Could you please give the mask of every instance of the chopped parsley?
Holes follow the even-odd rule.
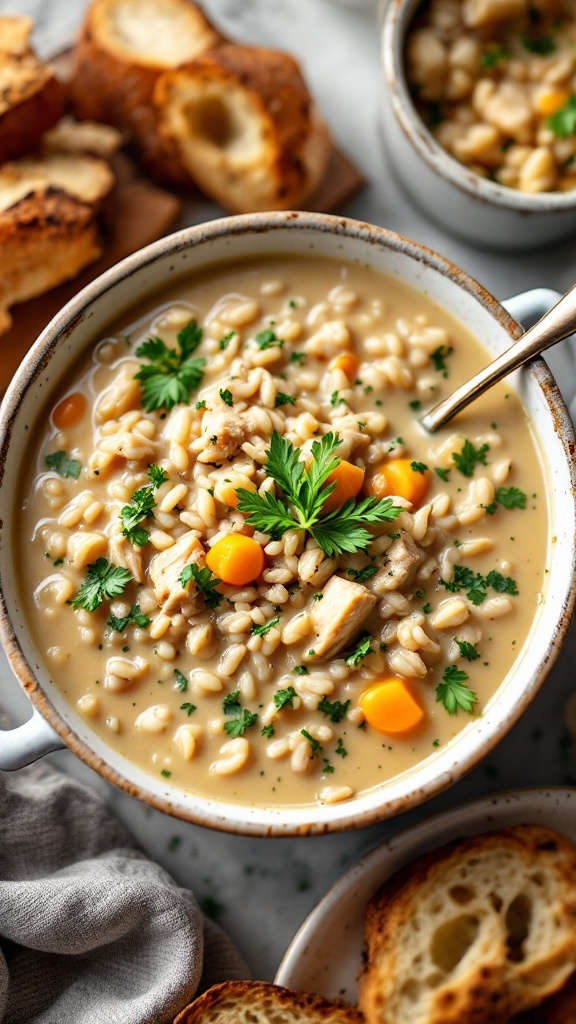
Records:
[[[161,338],[154,336],[145,341],[136,351],[136,356],[150,360],[147,364],[142,365],[135,377],[141,384],[143,406],[146,412],[162,409],[169,411],[178,403],[189,402],[192,392],[197,389],[202,382],[206,360],[202,358],[193,358],[194,353],[202,341],[203,331],[194,319],[177,333],[177,348],[169,349]]]
[[[152,463],[148,468],[148,476],[153,487],[157,489],[165,482],[168,480],[168,475],[164,469]]]
[[[293,674],[298,675],[309,675],[309,669],[304,665],[298,665],[293,668]]]
[[[236,334],[236,330],[232,330],[222,338],[220,340],[219,344],[219,348],[223,351],[227,349],[231,341]]]
[[[334,723],[339,723],[345,718],[349,709],[351,703],[350,699],[344,702],[338,701],[329,701],[326,697],[322,697],[318,705],[318,709]]]
[[[307,357],[305,352],[292,352],[290,359],[290,363],[302,365],[305,361]]]
[[[449,479],[450,469],[444,469],[439,467],[435,467],[435,472],[440,479],[444,482],[448,482]]]
[[[180,705],[180,710],[186,711],[187,717],[189,717],[198,709],[195,705],[189,702],[185,702]]]
[[[230,721],[226,722],[224,726],[225,730],[231,738],[243,736],[247,729],[254,726],[258,720],[258,715],[241,706],[239,699],[239,691],[233,691],[223,700],[223,710],[225,714],[234,716]]]
[[[204,595],[206,607],[212,609],[218,607],[224,597],[215,588],[219,586],[223,581],[213,575],[208,567],[199,569],[197,563],[191,563],[185,567],[180,575],[179,580],[184,590],[192,580],[195,584],[196,590]]]
[[[346,663],[352,667],[357,667],[365,657],[374,652],[371,646],[373,638],[370,634],[365,634],[359,641],[353,652],[346,658]]]
[[[341,462],[335,452],[342,442],[335,433],[328,433],[319,441],[313,441],[311,447],[312,461],[309,467],[301,460],[301,450],[274,431],[267,454],[266,471],[283,491],[283,499],[267,491],[263,495],[241,488],[237,489],[239,512],[249,513],[246,522],[277,540],[289,530],[308,530],[327,556],[366,549],[373,537],[366,527],[371,524],[392,521],[400,514],[401,509],[393,505],[392,499],[365,498],[357,502],[350,498],[339,508],[321,517],[323,504],[334,489],[336,483],[327,483],[327,479]]]
[[[74,459],[64,450],[60,450],[46,456],[45,461],[47,468],[64,478],[69,478],[78,479],[83,465],[78,460]]]
[[[284,345],[284,341],[278,338],[272,328],[267,328],[256,335],[254,340],[260,350],[265,350],[275,346],[282,348]]]
[[[547,119],[547,125],[557,137],[568,138],[576,133],[576,93],[572,93],[564,105]]]
[[[442,703],[449,714],[454,716],[459,708],[472,715],[477,696],[466,684],[469,678],[466,672],[453,665],[444,670],[442,681],[438,685],[436,691],[436,702]]]
[[[454,637],[455,642],[459,648],[460,656],[469,661],[473,661],[479,659],[481,655],[478,651],[475,645],[467,641],[461,641],[456,637]]]
[[[285,405],[294,405],[296,400],[295,398],[287,394],[282,392],[278,392],[276,396],[275,403],[275,408],[281,407]]]
[[[128,538],[135,546],[143,547],[149,542],[150,536],[148,531],[140,525],[146,519],[152,517],[155,504],[154,485],[150,484],[140,488],[133,494],[130,504],[125,505],[120,512],[120,518],[122,522],[122,534]]]
[[[335,753],[343,758],[348,757],[348,752],[343,745],[342,740],[339,736],[337,745],[335,751]]]
[[[412,461],[410,464],[412,470],[417,473],[424,474],[428,470],[428,466],[422,462]]]
[[[232,394],[229,389],[219,389],[219,395],[221,399],[226,405],[230,407],[234,406],[234,399]]]
[[[275,731],[274,727],[270,722],[270,724],[263,726],[261,730],[261,735],[267,738],[271,738],[275,735]]]
[[[345,399],[339,395],[339,391],[335,390],[332,393],[330,397],[330,402],[331,406],[335,407],[343,404],[347,404]]]
[[[72,606],[76,609],[83,608],[91,612],[95,611],[105,599],[111,599],[121,595],[132,580],[132,576],[127,569],[110,564],[105,557],[101,557],[87,567],[87,575],[80,587],[76,596],[71,602]]]
[[[462,448],[459,453],[452,453],[452,457],[457,470],[465,476],[469,478],[473,476],[477,464],[487,465],[486,457],[489,450],[489,445],[485,443],[477,449],[469,440],[465,440]]]
[[[378,565],[370,564],[360,569],[348,568],[345,573],[358,583],[364,583],[378,572]]]
[[[254,625],[252,629],[252,633],[257,636],[266,636],[270,630],[277,626],[280,621],[280,616],[278,616],[263,625]]]
[[[186,676],[178,669],[174,669],[174,673],[176,680],[175,688],[179,690],[183,693],[186,693],[188,689],[188,680]]]
[[[106,624],[113,630],[117,632],[124,632],[129,624],[133,624],[141,629],[145,629],[150,624],[151,620],[148,616],[143,614],[140,609],[139,604],[135,604],[127,616],[122,617],[110,616],[107,620]]]
[[[452,346],[447,346],[441,345],[431,353],[431,358],[436,371],[441,373],[444,378],[448,378],[448,368],[445,360],[452,354],[453,350]]]
[[[273,695],[273,700],[277,709],[280,709],[287,705],[292,709],[294,705],[294,699],[298,696],[293,686],[290,686],[285,689],[279,690]]]
[[[506,577],[492,569],[485,577],[462,565],[455,565],[453,580],[448,582],[440,578],[438,583],[450,592],[455,593],[464,589],[469,600],[476,606],[482,604],[486,598],[486,591],[489,586],[499,593],[506,593],[516,596],[518,591],[516,582],[510,577]]]
[[[481,68],[487,70],[495,68],[500,61],[510,58],[511,54],[509,50],[498,44],[492,44],[484,54],[481,59]]]
[[[195,409],[198,411],[202,410],[207,407],[206,406],[206,401],[204,400],[199,400],[195,405]]]
[[[505,488],[500,486],[496,492],[495,499],[497,503],[501,504],[508,509],[525,509],[527,497],[526,494],[516,487]]]
[[[310,744],[311,751],[310,758],[312,759],[318,756],[323,750],[321,743],[310,734],[308,730],[304,729],[301,729],[300,732]]]
[[[225,714],[237,714],[240,709],[240,690],[235,690],[226,695],[223,701],[223,710]]]
[[[552,54],[557,49],[556,44],[551,35],[528,36],[524,33],[521,37],[522,45],[530,52],[542,56],[546,56]]]
[[[415,412],[421,409],[422,405],[422,401],[417,399],[410,402],[409,403],[409,407]]]

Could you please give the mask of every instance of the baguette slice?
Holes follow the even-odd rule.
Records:
[[[362,1024],[362,1017],[358,1012],[345,1004],[326,1000],[316,995],[299,993],[265,982],[235,981],[215,985],[198,998],[178,1015],[173,1024]]]
[[[366,926],[367,962],[361,978],[359,1005],[369,1024],[498,1024],[538,1004],[562,987],[576,966],[576,850],[566,839],[540,826],[521,826],[457,842],[418,860],[387,881],[368,905]]]
[[[42,134],[54,125],[63,114],[66,102],[66,91],[51,67],[38,61],[30,47],[29,38],[33,22],[28,18],[0,16],[0,164],[39,147]]]
[[[576,1024],[576,975],[573,975],[562,989],[540,1006],[514,1019],[509,1024]]]
[[[124,133],[136,146],[149,171],[158,179],[174,185],[191,185],[190,180],[178,163],[166,150],[158,131],[156,111],[152,99],[155,86],[160,74],[192,59],[201,52],[218,45],[222,39],[198,6],[190,0],[93,0],[86,17],[76,49],[70,85],[70,93],[75,115],[81,120],[87,119],[112,125]]]
[[[205,192],[229,212],[246,212],[270,209],[287,209],[301,206],[318,185],[325,172],[331,148],[330,136],[318,113],[295,60],[286,54],[271,50],[230,44],[199,56],[185,67],[161,76],[155,89],[154,101],[158,107],[161,133],[174,148],[187,172]]]

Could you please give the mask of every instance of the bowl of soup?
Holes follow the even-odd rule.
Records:
[[[13,668],[51,733],[110,781],[171,814],[212,827],[255,834],[293,834],[356,827],[403,811],[451,785],[493,748],[535,696],[562,643],[573,602],[574,519],[572,429],[556,385],[541,359],[509,378],[432,436],[418,417],[518,337],[521,328],[480,286],[435,253],[377,227],[317,214],[281,213],[230,218],[180,232],[139,252],[83,290],[45,330],[14,379],[2,410],[1,554],[2,638]]]

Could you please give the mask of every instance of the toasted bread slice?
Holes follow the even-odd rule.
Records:
[[[54,125],[63,114],[66,101],[66,94],[63,84],[59,81],[51,67],[38,61],[30,48],[29,39],[32,23],[29,18],[0,17],[0,163],[38,148],[42,134]]]
[[[246,46],[225,45],[199,56],[185,67],[161,76],[155,90],[154,99],[159,111],[161,132],[177,152],[183,165],[202,190],[231,213],[299,207],[319,183],[325,171],[331,147],[329,134],[318,114],[295,60],[278,51]]]
[[[576,1024],[576,975],[573,975],[559,992],[534,1009],[513,1019],[509,1024]]]
[[[8,209],[29,194],[46,192],[50,188],[55,188],[93,207],[99,205],[101,201],[111,190],[114,184],[114,175],[107,162],[86,154],[49,153],[35,158],[26,158],[4,164],[0,169],[0,212]]]
[[[160,74],[190,60],[203,51],[218,45],[222,39],[197,5],[189,0],[93,0],[86,17],[76,50],[70,88],[72,102],[76,117],[110,124],[124,133],[137,147],[149,170],[160,180],[177,185],[190,185],[190,180],[178,163],[166,150],[157,128],[157,116],[152,99],[155,85]]]
[[[117,130],[110,126],[90,121],[77,122],[70,118],[64,118],[52,129],[43,136],[42,143],[42,153],[49,153],[88,154],[108,160],[119,150],[122,142],[122,136]]]
[[[362,1024],[362,1017],[357,1011],[342,1003],[332,1002],[315,995],[294,992],[270,983],[254,981],[234,981],[213,986],[179,1014],[173,1024],[273,1024],[352,1024]]]
[[[98,258],[102,252],[96,214],[93,206],[52,187],[48,186],[28,193],[0,213],[0,334],[9,328],[11,320],[8,310],[11,306],[48,290],[61,282],[72,278],[84,267]]]
[[[492,1024],[503,1024],[513,1016],[537,1005],[563,985],[576,966],[576,850],[566,839],[540,826],[520,826],[454,843],[418,860],[387,881],[368,905],[366,926],[367,962],[360,980],[360,1006],[369,1024]]]

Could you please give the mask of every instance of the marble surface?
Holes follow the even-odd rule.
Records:
[[[450,804],[503,788],[576,783],[576,745],[571,742],[563,721],[564,703],[575,688],[573,667],[576,639],[573,631],[558,662],[529,712],[493,755],[452,790],[410,815],[356,832],[323,837],[263,840],[225,835],[180,823],[152,810],[110,787],[67,752],[51,756],[54,764],[97,788],[134,833],[150,856],[160,861],[180,883],[190,886],[240,946],[256,978],[271,979],[294,932],[322,894],[357,857],[387,835],[414,820]],[[298,57],[337,142],[362,169],[368,184],[341,212],[396,230],[440,251],[478,279],[500,299],[537,285],[564,290],[574,283],[574,244],[570,242],[545,250],[509,256],[476,249],[452,238],[409,205],[392,178],[386,159],[386,144],[379,130],[380,67],[375,9],[368,3],[335,3],[331,0],[206,0],[205,7],[225,33],[239,40],[286,49]],[[1,13],[30,13],[38,19],[37,43],[44,56],[61,50],[71,42],[85,6],[83,0],[0,0]],[[25,721],[30,709],[0,654],[0,694],[16,721]],[[569,403],[576,392],[576,374],[565,350],[549,357],[559,376]],[[220,210],[206,202],[187,210],[187,224],[220,215]]]

